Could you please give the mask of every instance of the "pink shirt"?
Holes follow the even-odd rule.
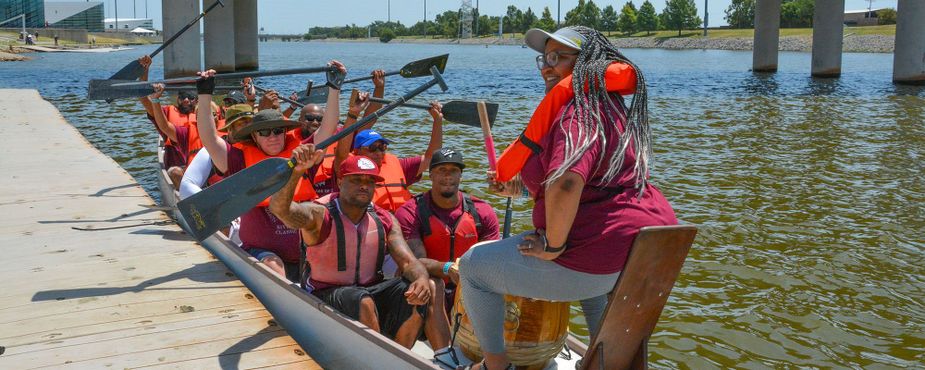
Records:
[[[391,231],[393,226],[391,214],[386,210],[380,207],[374,205],[374,209],[376,213],[383,225],[384,230],[387,236]],[[326,240],[330,235],[332,228],[333,219],[330,212],[325,212],[321,227],[319,231],[319,241]],[[333,202],[340,195],[338,194],[333,194],[331,202]]]
[[[567,249],[553,261],[572,270],[596,274],[608,274],[622,271],[634,239],[641,227],[648,226],[677,224],[677,220],[669,203],[655,186],[648,183],[642,199],[637,199],[638,192],[634,189],[635,179],[633,172],[635,154],[632,147],[627,149],[623,165],[618,174],[608,183],[602,185],[601,180],[606,170],[606,164],[598,167],[598,163],[606,162],[619,145],[617,129],[609,128],[605,134],[608,146],[602,150],[600,143],[595,144],[568,170],[581,176],[585,181],[575,221],[567,238]],[[573,105],[562,108],[549,133],[538,143],[543,149],[541,153],[532,155],[522,169],[521,176],[527,189],[534,195],[533,224],[536,229],[546,229],[546,205],[543,182],[563,164],[567,139],[565,132],[571,132],[573,142],[577,142],[579,123],[571,119],[574,112]],[[619,132],[623,131],[623,119],[619,121]],[[580,220],[594,220],[594,222],[580,222]],[[625,190],[619,192],[621,185]]]
[[[500,239],[499,232],[499,225],[497,217],[492,206],[482,200],[470,195],[476,210],[480,218],[481,228],[479,231],[479,241]],[[416,239],[421,240],[420,231],[421,224],[418,215],[418,209],[416,200],[412,200],[405,203],[395,214],[406,240]],[[440,208],[432,201],[429,191],[424,196],[426,200],[429,204],[434,216],[441,220],[445,225],[454,225],[463,214],[463,201],[459,202],[456,207],[449,209]]]

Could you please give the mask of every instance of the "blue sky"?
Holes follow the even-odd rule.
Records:
[[[377,20],[385,21],[388,16],[388,0],[347,0],[327,1],[305,0],[260,0],[258,4],[258,23],[267,33],[288,34],[303,33],[313,26],[333,26],[349,24],[365,25]],[[161,0],[101,0],[105,2],[106,17],[114,17],[114,2],[118,1],[119,17],[133,17],[133,12],[139,17],[144,17],[146,3],[148,16],[154,19],[155,28],[161,29]],[[500,15],[505,12],[508,5],[514,5],[523,10],[530,6],[539,17],[545,6],[549,7],[555,20],[557,1],[549,0],[478,0],[481,14]],[[424,0],[391,0],[391,18],[409,26],[423,19]],[[709,25],[714,26],[724,25],[724,11],[732,0],[709,0]],[[448,10],[457,10],[462,1],[456,0],[429,0],[427,4],[427,17],[432,20],[434,16]],[[851,10],[868,8],[868,0],[845,0],[846,9]],[[626,0],[612,0],[610,1],[594,1],[601,8],[611,4],[618,12]],[[561,0],[562,17],[577,4],[579,0]],[[873,0],[873,7],[896,7],[897,0]],[[650,0],[659,12],[664,6],[665,0]],[[702,17],[704,0],[695,0]],[[638,6],[644,1],[637,0],[633,2]],[[213,0],[203,0],[207,4],[211,4]],[[476,4],[476,0],[472,0],[473,8]]]

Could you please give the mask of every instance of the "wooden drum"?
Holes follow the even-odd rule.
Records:
[[[512,363],[520,369],[543,369],[549,360],[553,358],[562,350],[567,334],[569,319],[569,302],[553,302],[506,295],[504,299],[505,304],[504,335],[507,354]],[[461,315],[456,341],[466,357],[474,361],[481,361],[482,352],[463,304],[462,290],[457,288],[451,319],[451,325],[455,324],[457,313]]]

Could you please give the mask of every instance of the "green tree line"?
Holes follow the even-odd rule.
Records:
[[[659,14],[649,0],[644,0],[639,7],[631,0],[624,3],[618,12],[611,4],[601,8],[592,0],[579,0],[577,6],[566,12],[561,26],[583,25],[610,34],[617,32],[624,35],[632,35],[643,31],[648,35],[657,30],[677,30],[679,36],[683,30],[696,29],[703,24],[694,0],[666,0],[663,9]],[[459,38],[462,30],[460,23],[463,18],[462,9],[449,10],[435,16],[434,20],[420,21],[409,27],[399,22],[388,22],[376,21],[366,26],[348,25],[337,27],[313,27],[303,36],[307,39],[332,37],[353,39],[369,37],[378,37],[385,42],[395,37],[408,36]],[[498,35],[499,29],[506,33],[524,33],[532,27],[552,31],[558,28],[549,8],[545,6],[539,14],[531,8],[522,9],[510,4],[503,15],[495,16],[481,15],[473,8],[471,30],[475,36]],[[783,0],[781,7],[781,27],[811,27],[815,0]],[[725,19],[732,28],[753,28],[756,0],[733,0],[725,12]],[[881,23],[895,23],[895,11],[882,10]]]

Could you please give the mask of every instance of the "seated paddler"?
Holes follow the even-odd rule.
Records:
[[[297,203],[293,198],[304,172],[321,161],[323,154],[310,143],[296,149],[293,154],[297,163],[289,180],[280,191],[273,195],[270,202],[270,210],[288,226],[299,231],[305,246],[306,268],[306,289],[342,313],[391,338],[407,348],[412,348],[423,327],[434,348],[446,347],[448,340],[445,333],[435,333],[433,302],[443,299],[421,262],[416,259],[407,245],[393,215],[372,203],[376,183],[382,181],[378,166],[369,158],[362,156],[352,156],[340,164],[338,171],[341,180],[338,193],[329,194],[312,202]],[[404,274],[400,277],[384,279],[380,269],[387,253],[397,262]]]

